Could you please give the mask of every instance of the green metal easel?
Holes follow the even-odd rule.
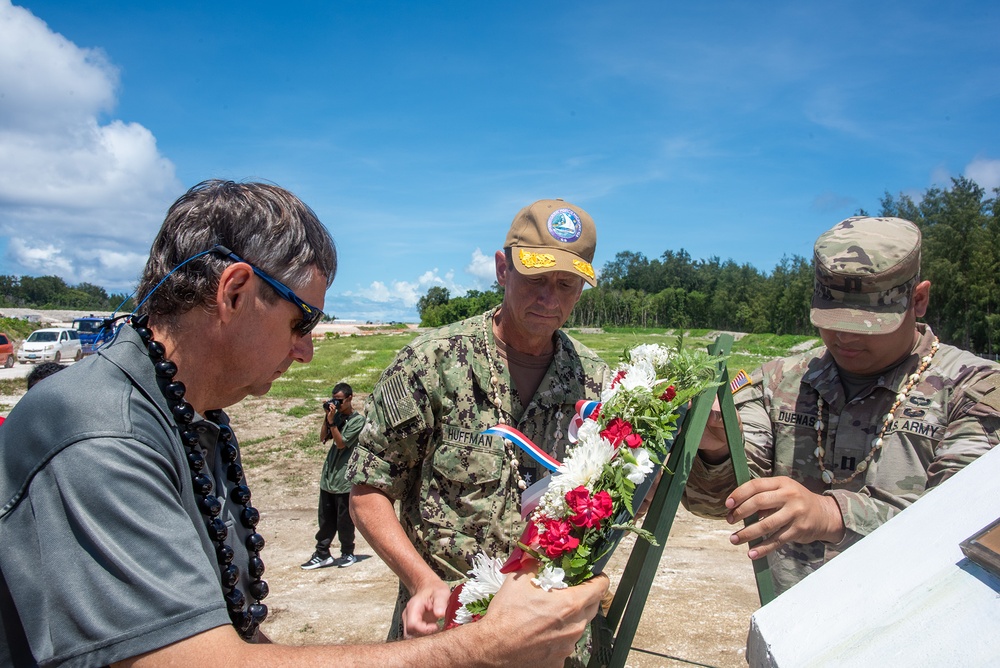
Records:
[[[606,618],[599,614],[593,623],[594,651],[587,668],[623,668],[631,647],[635,632],[657,569],[715,398],[719,400],[725,430],[738,485],[751,479],[730,387],[730,380],[725,359],[733,343],[732,335],[722,334],[707,348],[710,354],[717,357],[717,373],[718,389],[704,391],[694,399],[672,448],[643,524],[656,538],[658,545],[654,546],[641,539],[636,541]],[[763,606],[775,597],[770,571],[765,558],[753,561],[760,602]],[[755,515],[745,520],[747,525],[757,521]]]

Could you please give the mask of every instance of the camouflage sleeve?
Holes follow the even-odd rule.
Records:
[[[734,396],[743,435],[743,445],[752,477],[760,477],[770,475],[773,457],[772,429],[764,397],[762,372],[758,370],[751,375],[752,384],[740,389]],[[721,518],[726,516],[725,499],[737,487],[735,472],[731,460],[712,465],[696,455],[682,499],[686,508],[694,514],[705,517]]]
[[[977,380],[964,394],[963,400],[956,406],[956,414],[949,422],[945,435],[935,451],[935,458],[928,469],[928,487],[939,485],[1000,442],[1000,371]]]
[[[771,422],[768,401],[764,390],[766,379],[766,368],[754,371],[751,375],[752,385],[738,392],[734,397],[739,415],[744,439],[744,448],[751,477],[756,478],[772,476],[774,463],[774,444],[773,440],[774,428]]]
[[[685,508],[695,515],[711,518],[724,518],[727,512],[724,502],[729,493],[736,487],[736,479],[731,459],[715,465],[706,462],[699,456],[695,456],[690,475],[682,496],[682,502]]]
[[[597,364],[592,376],[599,388],[603,389],[610,381],[610,369],[606,362],[605,362],[599,358],[597,360]]]
[[[347,477],[354,484],[370,485],[384,492],[393,499],[401,499],[417,480],[421,463],[427,451],[427,446],[434,429],[434,418],[428,391],[423,382],[431,371],[427,361],[408,346],[399,353],[394,361],[383,373],[365,404],[365,422],[360,434],[358,444],[348,462]]]
[[[918,499],[929,489],[939,485],[1000,442],[1000,373],[991,373],[974,381],[952,404],[944,436],[934,449],[934,458],[927,464],[927,481],[912,493],[897,495],[868,485],[858,493],[844,490],[829,490],[824,493],[835,498],[841,511],[847,531],[844,539],[838,546],[847,546],[867,535]]]

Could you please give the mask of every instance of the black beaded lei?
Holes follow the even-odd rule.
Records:
[[[232,428],[221,423],[222,411],[207,411],[205,417],[217,425],[219,430],[217,446],[228,464],[227,478],[234,485],[229,494],[229,500],[243,506],[240,516],[242,525],[253,532],[245,540],[248,555],[249,593],[254,602],[246,606],[246,598],[239,587],[240,568],[232,563],[235,555],[233,549],[224,543],[228,535],[226,524],[219,516],[223,505],[213,493],[213,480],[203,472],[205,462],[200,445],[200,435],[209,428],[204,422],[194,422],[195,412],[193,407],[183,399],[186,388],[182,382],[172,380],[177,372],[177,365],[165,358],[165,347],[153,339],[152,331],[148,328],[148,315],[133,319],[133,326],[145,345],[154,364],[158,383],[181,432],[181,439],[185,446],[198,506],[205,518],[208,534],[215,546],[220,571],[222,588],[231,621],[238,633],[246,640],[251,640],[268,614],[267,606],[261,602],[269,592],[267,582],[261,579],[265,566],[259,555],[265,544],[264,538],[254,530],[260,518],[259,512],[250,504],[251,493],[244,481],[243,469],[237,461],[239,453]]]

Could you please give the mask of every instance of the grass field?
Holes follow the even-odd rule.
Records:
[[[358,394],[369,394],[381,373],[391,362],[398,351],[416,336],[411,330],[390,330],[386,332],[363,335],[331,336],[316,340],[313,362],[308,365],[294,364],[273,386],[269,396],[280,399],[302,399],[301,403],[288,411],[291,416],[302,417],[319,411],[322,401],[327,398],[333,385],[341,381],[349,382]],[[718,333],[710,330],[610,329],[570,329],[569,334],[593,350],[612,366],[616,364],[625,350],[642,343],[673,343],[679,333],[684,335],[684,346],[704,348],[715,340]],[[765,334],[749,334],[736,341],[729,359],[730,369],[744,369],[748,372],[767,360],[787,355],[797,346],[818,340],[814,337]],[[24,379],[0,379],[0,395],[18,395],[23,391]]]
[[[273,386],[269,396],[276,398],[295,398],[325,400],[334,384],[341,381],[349,383],[357,393],[368,394],[383,371],[391,362],[399,350],[416,336],[411,332],[341,336],[315,340],[314,357],[309,365],[294,364]]]
[[[269,396],[277,398],[296,398],[315,401],[311,408],[308,402],[297,410],[306,414],[318,409],[334,384],[341,381],[349,382],[357,393],[368,394],[381,374],[401,348],[416,336],[412,332],[332,337],[316,341],[313,362],[308,365],[293,365],[286,374],[275,383]],[[593,350],[612,366],[616,364],[625,350],[642,343],[673,343],[680,331],[616,329],[600,330],[570,330],[569,334]],[[750,334],[735,342],[729,363],[730,368],[750,370],[772,358],[788,355],[793,347],[815,339],[815,337]],[[718,333],[708,330],[688,330],[683,333],[685,346],[704,348],[715,340]]]

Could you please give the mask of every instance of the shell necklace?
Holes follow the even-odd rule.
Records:
[[[822,481],[827,484],[847,484],[868,468],[876,453],[883,447],[885,433],[894,420],[896,411],[906,400],[910,392],[930,365],[939,347],[939,340],[936,336],[930,347],[930,353],[922,358],[920,364],[915,372],[908,377],[907,382],[903,390],[897,394],[896,398],[889,411],[883,418],[883,422],[877,437],[873,440],[871,448],[865,459],[858,463],[853,473],[848,477],[841,479],[836,478],[831,471],[827,470],[824,463],[825,451],[822,441],[822,435],[824,424],[822,419],[824,403],[820,395],[817,399],[817,419],[815,425],[817,436],[817,446],[814,452],[821,474]]]
[[[246,484],[233,431],[223,420],[222,410],[206,411],[205,417],[218,426],[217,446],[227,464],[227,478],[233,485],[227,497],[234,503],[241,505],[240,522],[250,532],[245,541],[248,557],[249,592],[253,602],[249,602],[239,587],[240,569],[233,562],[234,550],[225,542],[230,532],[225,520],[221,517],[222,503],[214,494],[213,480],[205,473],[206,463],[200,445],[201,434],[206,426],[194,421],[195,409],[183,399],[187,389],[182,382],[173,379],[178,370],[176,364],[166,358],[164,345],[153,339],[153,333],[148,326],[148,313],[133,320],[133,327],[146,346],[151,360],[154,364],[158,384],[170,408],[185,446],[196,500],[204,518],[208,535],[215,547],[223,594],[232,624],[244,640],[251,641],[255,638],[259,625],[267,618],[268,608],[262,601],[269,593],[268,583],[262,579],[265,567],[259,555],[264,546],[264,538],[255,530],[260,518],[260,512],[251,505],[251,492]],[[226,493],[221,486],[218,491]]]
[[[500,367],[495,362],[492,355],[492,349],[490,333],[493,325],[493,317],[499,312],[500,307],[488,311],[483,314],[482,325],[484,344],[490,375],[489,384],[490,399],[497,410],[499,424],[507,424],[502,407],[499,391],[500,380],[497,374]],[[510,461],[511,471],[519,490],[525,490],[527,485],[520,473],[517,455],[513,445],[510,440],[503,438],[504,447]]]

